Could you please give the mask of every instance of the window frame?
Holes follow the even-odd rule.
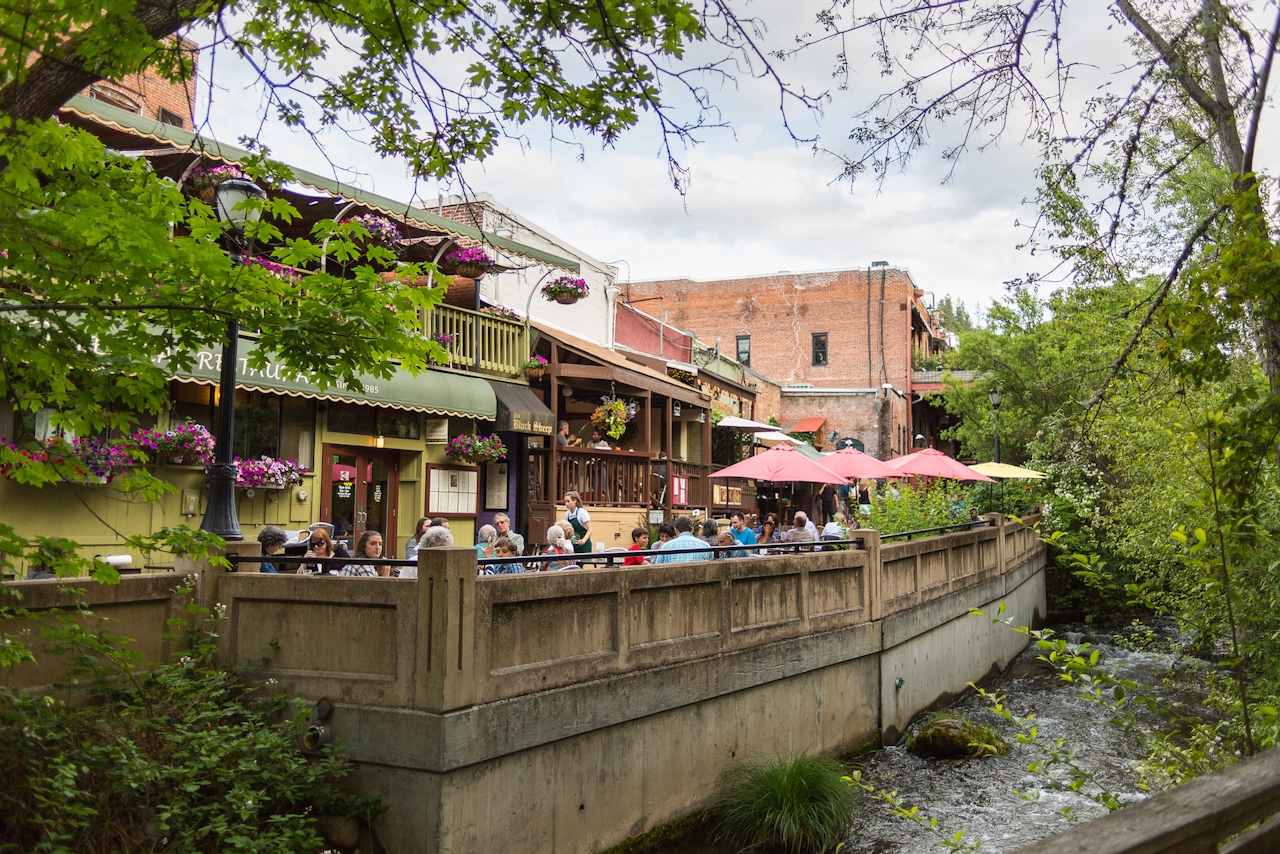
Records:
[[[735,341],[735,356],[737,361],[744,366],[750,367],[751,359],[751,337],[748,333],[747,335],[737,335]],[[743,344],[745,343],[746,358],[743,358]]]
[[[829,333],[825,332],[819,333],[811,333],[811,365],[815,367],[825,367],[829,366]],[[821,341],[821,351],[819,351],[819,341]],[[821,361],[819,361],[819,353],[821,353]]]

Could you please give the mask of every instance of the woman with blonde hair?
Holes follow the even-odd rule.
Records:
[[[871,514],[873,489],[876,483],[873,479],[867,478],[862,478],[858,484],[857,494],[858,512],[863,515],[867,515]]]

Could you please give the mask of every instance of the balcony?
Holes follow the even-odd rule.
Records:
[[[530,501],[557,504],[566,491],[577,491],[587,506],[612,507],[632,507],[675,510],[686,508],[707,508],[710,494],[709,478],[711,466],[676,460],[654,459],[642,453],[561,447],[556,452],[554,489],[548,477],[550,449],[531,449],[530,454]]]
[[[442,304],[425,312],[423,320],[424,335],[434,338],[448,337],[450,343],[442,344],[451,357],[450,365],[453,369],[483,374],[508,379],[520,379],[523,375],[523,366],[530,356],[526,325],[521,322]]]

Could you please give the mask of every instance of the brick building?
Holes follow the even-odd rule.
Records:
[[[98,81],[81,92],[85,96],[161,122],[188,130],[194,129],[194,107],[196,100],[196,79],[174,83],[161,78],[151,68],[141,72],[128,75],[117,81]],[[193,66],[198,58],[198,48],[195,43],[181,39],[182,48],[190,53]]]
[[[705,342],[716,342],[752,370],[781,384],[779,417],[786,429],[795,429],[802,420],[813,419],[807,425],[821,448],[833,445],[835,438],[850,439],[874,455],[884,459],[911,450],[917,424],[923,429],[928,422],[912,388],[913,351],[929,354],[946,348],[945,333],[907,270],[881,263],[868,268],[812,273],[783,273],[709,281],[681,279],[624,283],[621,302],[662,298],[667,322]]]

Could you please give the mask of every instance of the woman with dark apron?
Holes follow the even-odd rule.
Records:
[[[575,553],[587,553],[593,551],[592,536],[592,526],[589,514],[582,505],[579,494],[575,491],[565,492],[564,501],[567,509],[565,518],[572,528],[574,533],[573,542],[573,549]]]

